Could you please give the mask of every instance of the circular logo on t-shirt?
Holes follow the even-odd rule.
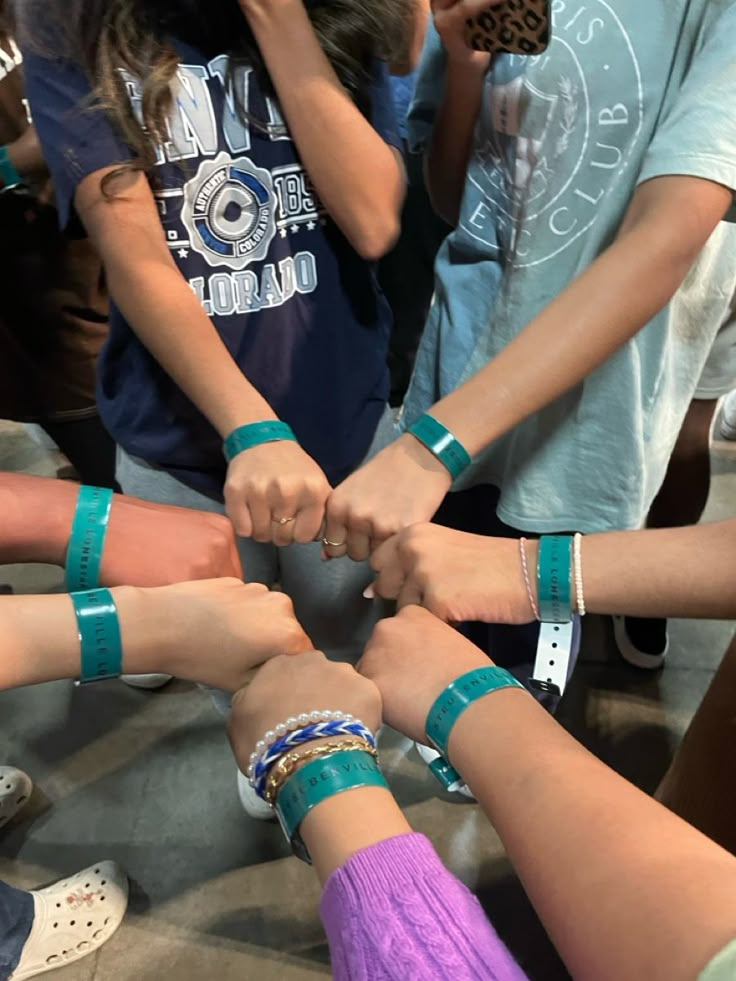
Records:
[[[275,204],[271,174],[267,171],[256,167],[247,159],[232,160],[228,154],[222,152],[217,158],[202,163],[196,176],[185,185],[182,220],[189,233],[192,248],[203,256],[211,266],[243,270],[250,262],[264,260],[276,232],[275,217]]]
[[[478,141],[469,168],[469,179],[462,217],[462,232],[489,248],[498,248],[516,268],[539,265],[554,258],[587,232],[598,216],[604,197],[616,188],[618,175],[631,163],[643,129],[644,89],[639,61],[621,13],[605,0],[591,0],[583,5],[565,0],[552,0],[553,40],[547,52],[533,58],[510,56],[499,58],[485,85]]]

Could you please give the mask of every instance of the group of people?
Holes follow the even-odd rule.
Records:
[[[526,5],[515,0],[127,0],[7,0],[2,9],[0,211],[23,228],[22,249],[6,245],[18,277],[0,312],[0,415],[42,423],[74,464],[84,486],[2,474],[0,562],[46,561],[65,566],[70,596],[2,597],[0,687],[117,677],[152,687],[176,675],[204,685],[227,720],[244,808],[254,816],[278,816],[296,853],[312,862],[325,887],[321,907],[336,979],[524,977],[467,890],[444,868],[426,838],[412,833],[381,774],[376,735],[383,721],[411,737],[443,785],[475,798],[497,830],[543,922],[573,977],[731,978],[736,972],[736,859],[728,792],[729,706],[736,660],[733,644],[658,794],[664,804],[649,799],[588,754],[552,718],[575,664],[585,612],[615,614],[620,652],[639,667],[662,667],[667,652],[667,616],[735,617],[736,521],[697,526],[709,492],[708,441],[718,399],[736,385],[736,118],[727,110],[736,91],[733,0],[657,0],[649,5],[551,0],[551,44],[538,56],[472,50],[466,22],[489,7],[502,16]],[[0,883],[0,980],[20,981],[87,955],[108,939],[126,912],[125,874],[111,862],[31,894]],[[30,777],[0,767],[0,825],[28,802]],[[417,69],[408,120],[398,120],[391,76]],[[415,357],[400,413],[388,363]],[[86,896],[84,916],[74,916],[76,894]]]

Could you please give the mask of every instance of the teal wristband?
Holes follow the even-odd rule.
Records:
[[[298,857],[311,863],[309,855],[298,834],[299,827],[306,816],[311,810],[326,799],[349,790],[370,786],[388,789],[388,785],[380,770],[376,759],[370,754],[360,750],[343,750],[307,763],[290,776],[278,793],[275,809],[283,830]]]
[[[284,441],[296,441],[296,436],[289,425],[280,421],[264,421],[243,426],[236,429],[227,437],[223,445],[223,452],[228,463],[241,453],[256,446],[271,442]]]
[[[114,493],[108,489],[84,486],[80,488],[66,559],[66,586],[68,592],[78,592],[96,588],[99,584],[101,563]]]
[[[569,536],[542,536],[539,543],[538,562],[538,594],[540,621],[559,624],[568,622],[573,618],[572,603],[571,575],[573,538]]]
[[[447,428],[430,415],[424,414],[408,431],[422,444],[445,466],[454,480],[470,467],[472,460],[465,448]]]
[[[78,627],[81,651],[81,664],[80,677],[77,684],[82,685],[119,677],[122,672],[122,644],[118,613],[113,597],[108,588],[70,594],[74,606]]]
[[[2,180],[4,187],[12,187],[23,183],[23,179],[10,159],[8,148],[7,146],[0,146],[0,179]]]
[[[449,685],[434,702],[428,714],[425,727],[427,736],[446,762],[448,757],[447,750],[451,730],[459,718],[471,704],[492,692],[508,688],[518,688],[525,690],[523,685],[506,670],[491,665],[487,667],[476,669],[461,676]],[[434,769],[435,776],[439,776],[438,771]],[[456,772],[452,771],[450,778]]]

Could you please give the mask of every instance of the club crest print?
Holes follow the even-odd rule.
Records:
[[[553,0],[551,8],[553,19],[552,40],[547,52],[535,57],[499,56],[486,84],[479,126],[480,138],[470,165],[468,189],[461,222],[463,234],[487,248],[495,249],[518,269],[551,261],[587,232],[598,216],[600,202],[630,164],[643,133],[644,97],[641,68],[633,40],[613,6],[605,0],[591,0],[583,5],[562,0]]]
[[[256,167],[246,158],[233,160],[227,153],[221,153],[213,160],[203,162],[196,176],[185,186],[182,220],[189,234],[192,248],[203,256],[212,267],[228,266],[236,270],[243,269],[252,262],[265,259],[276,232],[273,184],[270,172]]]

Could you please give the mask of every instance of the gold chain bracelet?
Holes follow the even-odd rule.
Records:
[[[351,737],[325,743],[309,748],[300,748],[284,755],[277,761],[269,774],[263,799],[270,805],[274,805],[280,789],[301,763],[311,759],[322,758],[344,750],[358,750],[366,752],[376,758],[378,754],[376,748],[363,738]]]

